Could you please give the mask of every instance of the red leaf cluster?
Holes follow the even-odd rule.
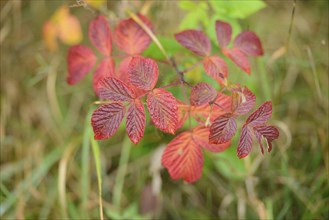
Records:
[[[92,20],[89,26],[89,36],[91,43],[103,57],[93,75],[93,87],[97,96],[101,99],[103,104],[93,112],[91,122],[94,133],[94,138],[98,140],[110,138],[115,134],[123,120],[126,116],[126,132],[133,143],[137,144],[144,135],[146,123],[146,114],[149,113],[152,123],[163,132],[173,134],[182,127],[187,119],[193,119],[199,124],[194,128],[182,132],[169,143],[162,156],[162,163],[174,180],[182,179],[190,183],[194,182],[202,176],[202,169],[204,161],[203,150],[219,153],[225,150],[231,145],[231,141],[237,131],[237,118],[246,114],[255,106],[256,96],[246,87],[242,87],[238,84],[233,85],[227,81],[228,73],[228,67],[225,61],[218,56],[211,54],[211,43],[209,39],[201,30],[186,30],[176,34],[175,38],[181,45],[197,55],[202,57],[202,61],[205,72],[220,83],[223,89],[230,94],[219,92],[208,83],[201,82],[192,86],[188,104],[175,98],[172,93],[162,88],[156,88],[159,76],[159,69],[157,64],[153,59],[142,57],[141,53],[151,44],[151,38],[140,25],[131,18],[120,21],[112,34],[108,21],[105,17],[99,16]],[[263,50],[260,41],[256,34],[250,31],[241,32],[233,41],[233,47],[228,48],[232,35],[232,27],[228,23],[217,20],[215,26],[218,43],[224,55],[249,74],[250,68],[248,57],[263,55]],[[239,159],[247,156],[251,150],[254,137],[258,141],[262,153],[264,153],[264,139],[270,153],[272,146],[272,141],[278,138],[280,132],[274,126],[266,125],[272,114],[272,102],[265,102],[248,117],[242,128],[237,153]],[[76,45],[69,49],[67,58],[68,64],[68,75],[67,82],[71,85],[78,83],[91,71],[96,62],[96,55],[90,48],[82,45]],[[115,61],[112,55],[112,40],[125,55],[115,70]],[[142,15],[138,15],[140,20],[152,31],[152,26],[149,20]],[[183,72],[173,63],[172,65],[180,75],[181,85],[188,84],[184,80]]]

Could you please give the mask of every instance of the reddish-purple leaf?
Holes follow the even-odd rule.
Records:
[[[112,58],[107,57],[102,60],[102,61],[98,66],[93,76],[93,87],[96,94],[98,97],[98,88],[97,88],[99,81],[107,77],[113,77],[115,73],[115,69],[114,71],[115,66],[114,61]]]
[[[243,88],[235,91],[236,95],[237,93],[236,103],[232,104],[234,105],[233,108],[234,113],[238,115],[243,115],[249,112],[253,107],[256,101],[256,96],[246,87]]]
[[[210,132],[209,127],[199,126],[193,129],[193,138],[195,142],[205,149],[216,153],[224,151],[231,145],[231,143],[230,141],[223,143],[219,144],[215,144],[209,143],[209,138]]]
[[[96,61],[96,57],[91,49],[85,46],[81,45],[76,45],[78,46],[73,46],[69,49],[67,57],[68,67],[68,72],[67,83],[71,85],[73,85],[77,83],[83,79],[85,75],[89,72],[94,65]]]
[[[228,73],[228,68],[226,62],[222,59],[216,56],[210,56],[204,58],[203,63],[204,68],[207,74],[215,79],[223,79],[227,77]]]
[[[212,124],[210,128],[209,142],[215,144],[222,144],[226,142],[230,141],[235,134],[236,133],[237,125],[234,117],[230,114],[226,114],[217,118]]]
[[[241,133],[237,150],[237,155],[240,159],[246,157],[251,152],[252,146],[252,141],[253,135],[251,129],[248,125],[244,125],[242,128],[242,132]]]
[[[158,77],[158,67],[157,63],[153,60],[149,58],[138,57],[134,57],[130,62],[128,68],[129,79],[130,83],[137,87],[138,88],[145,90],[149,90],[153,89],[156,84]]]
[[[237,48],[247,55],[250,56],[259,56],[263,55],[263,50],[260,39],[258,37],[254,32],[249,31],[246,31],[242,32],[238,35],[236,37],[233,44],[235,48]]]
[[[169,92],[163,89],[159,88],[158,88],[149,93],[147,97],[147,107],[151,118],[156,127],[165,132],[174,134],[175,130],[177,129],[178,119],[178,109],[176,100],[174,96]]]
[[[232,32],[232,28],[230,24],[223,21],[217,20],[215,24],[216,34],[218,43],[221,49],[225,49],[231,40]]]
[[[210,85],[206,83],[201,82],[194,86],[193,87],[191,92],[190,99],[191,105],[198,106],[205,104],[214,102],[214,101],[217,97],[217,91]]]
[[[264,126],[257,126],[253,127],[253,130],[256,137],[260,145],[261,150],[262,154],[264,154],[264,150],[262,142],[262,138],[263,136],[266,140],[268,147],[268,151],[269,153],[272,149],[272,144],[271,142],[279,137],[279,131],[276,127],[272,126],[262,125]]]
[[[137,144],[143,136],[144,134],[146,120],[145,117],[145,113],[143,103],[138,99],[134,99],[136,100],[132,101],[128,110],[126,124],[126,130],[129,137],[134,144]]]
[[[240,50],[237,48],[230,48],[232,49],[227,49],[223,50],[223,53],[229,58],[239,67],[249,75],[250,75],[250,63],[247,56]]]
[[[124,83],[120,80],[112,77],[108,77],[101,80],[98,85],[98,93],[100,98],[103,99],[107,99],[113,101],[129,101],[134,98],[135,98],[135,94],[133,90],[132,90]]]
[[[245,124],[252,126],[264,125],[270,118],[272,114],[272,102],[270,101],[266,101],[256,110],[248,117]]]
[[[103,55],[110,56],[112,51],[112,38],[110,29],[109,24],[106,19],[106,18],[102,16],[99,16],[94,19],[91,22],[89,26],[89,37],[92,43]]]
[[[183,46],[194,53],[201,56],[207,56],[210,54],[211,50],[211,44],[209,39],[202,31],[194,30],[186,30],[176,34],[175,33],[175,37],[178,42]]]
[[[93,128],[94,134],[94,138],[97,140],[106,139],[111,137],[114,135],[122,121],[125,113],[125,107],[120,103],[112,103],[110,104],[106,104],[101,106],[93,112],[91,120],[91,123]]]
[[[172,179],[176,180],[181,178],[190,183],[194,182],[200,178],[202,175],[203,160],[204,162],[202,151],[200,147],[194,140],[191,132],[183,132],[174,138],[167,146],[163,153],[161,161],[163,166],[167,168],[170,175]]]
[[[115,30],[115,39],[114,37],[115,42],[120,49],[131,55],[141,54],[149,45],[151,43],[151,39],[149,35],[131,18],[128,19],[124,20],[123,20],[119,23]],[[138,15],[141,20],[152,30],[152,26],[149,20],[145,17],[141,15]]]

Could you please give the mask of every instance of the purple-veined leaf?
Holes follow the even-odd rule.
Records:
[[[234,96],[235,103],[233,100],[233,110],[235,114],[239,115],[243,115],[249,112],[253,107],[256,101],[256,96],[246,87],[242,88],[240,88],[234,91]]]
[[[248,156],[251,151],[252,147],[252,140],[253,136],[251,128],[247,125],[246,124],[242,127],[242,131],[241,133],[237,150],[237,155],[240,159],[245,157]]]
[[[129,137],[134,144],[137,144],[143,136],[144,134],[146,120],[145,117],[145,112],[143,104],[139,99],[136,99],[132,101],[128,110],[126,124],[126,130]]]
[[[94,138],[97,140],[106,139],[112,137],[115,133],[120,125],[123,119],[125,112],[125,107],[120,103],[113,103],[109,104],[106,104],[101,106],[94,111],[92,115],[91,122],[93,128],[94,134]]]
[[[102,99],[107,99],[113,101],[130,101],[130,100],[135,98],[135,94],[133,90],[132,90],[124,83],[120,80],[112,77],[108,77],[101,80],[97,86],[98,90],[99,97]]]
[[[151,118],[156,127],[165,132],[173,134],[176,131],[178,122],[178,109],[176,100],[174,96],[169,92],[163,89],[159,88],[157,88],[148,94],[147,99],[147,107]]]
[[[133,57],[130,62],[128,68],[129,79],[130,83],[137,87],[137,88],[145,90],[149,90],[153,89],[156,84],[158,77],[158,67],[157,63],[153,60],[149,58],[137,57]]]
[[[256,110],[247,118],[246,123],[247,124],[251,126],[256,126],[265,124],[270,118],[272,114],[272,102],[270,101],[266,101]]]
[[[209,142],[215,144],[222,144],[226,142],[230,141],[235,134],[236,133],[237,125],[234,117],[230,114],[226,114],[221,116],[214,120],[214,121],[210,127],[210,129]]]

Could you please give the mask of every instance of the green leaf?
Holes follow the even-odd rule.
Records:
[[[236,148],[233,146],[236,146],[233,142],[231,147],[230,147],[225,151],[221,153],[216,155],[216,159],[214,160],[215,166],[221,174],[225,176],[229,179],[235,179],[240,180],[245,178],[247,174],[248,173],[244,163],[244,160],[240,160],[236,155]]]
[[[247,17],[265,7],[266,5],[263,1],[259,0],[248,1],[242,0],[229,0],[225,1],[209,1],[209,2],[215,11],[219,14],[226,15],[232,18],[237,18],[242,19]]]
[[[174,54],[182,48],[176,40],[173,39],[175,38],[158,37],[159,40],[168,54],[170,56]],[[166,58],[153,41],[150,46],[143,52],[143,56],[148,57],[159,60],[165,60]]]

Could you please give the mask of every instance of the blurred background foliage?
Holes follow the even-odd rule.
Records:
[[[88,0],[82,1],[13,0],[1,2],[1,25],[0,33],[1,55],[1,100],[0,215],[2,219],[95,219],[100,218],[97,173],[103,178],[101,184],[104,219],[250,219],[328,219],[329,190],[328,181],[329,164],[328,155],[328,1],[296,1],[295,13],[293,13],[294,1],[246,1],[242,0],[194,1],[122,1]],[[257,147],[247,159],[239,160],[236,156],[237,137],[228,150],[221,154],[206,153],[203,177],[194,184],[186,184],[181,181],[173,182],[159,162],[164,146],[174,137],[160,132],[152,126],[147,126],[143,140],[136,146],[132,146],[124,131],[124,122],[117,134],[109,140],[96,142],[91,140],[90,113],[96,106],[92,104],[96,99],[91,84],[91,74],[77,86],[71,87],[66,84],[66,53],[69,46],[78,43],[89,44],[87,37],[88,22],[99,12],[110,18],[112,31],[119,20],[127,17],[126,9],[145,14],[153,23],[155,32],[169,54],[175,56],[182,70],[199,60],[174,41],[173,34],[188,28],[204,30],[212,40],[213,53],[219,53],[214,30],[214,21],[220,19],[231,22],[235,36],[239,31],[249,29],[255,31],[262,40],[266,56],[252,61],[252,73],[249,77],[227,60],[230,70],[229,80],[246,85],[257,95],[257,105],[266,100],[273,100],[275,113],[271,122],[280,128],[281,135],[270,154],[261,155]],[[186,74],[190,83],[205,81],[219,87],[198,67]],[[163,85],[175,80],[174,71],[159,62],[160,68],[159,84]],[[153,43],[143,54],[160,60],[164,57]],[[176,96],[181,97],[179,90],[172,89]]]

